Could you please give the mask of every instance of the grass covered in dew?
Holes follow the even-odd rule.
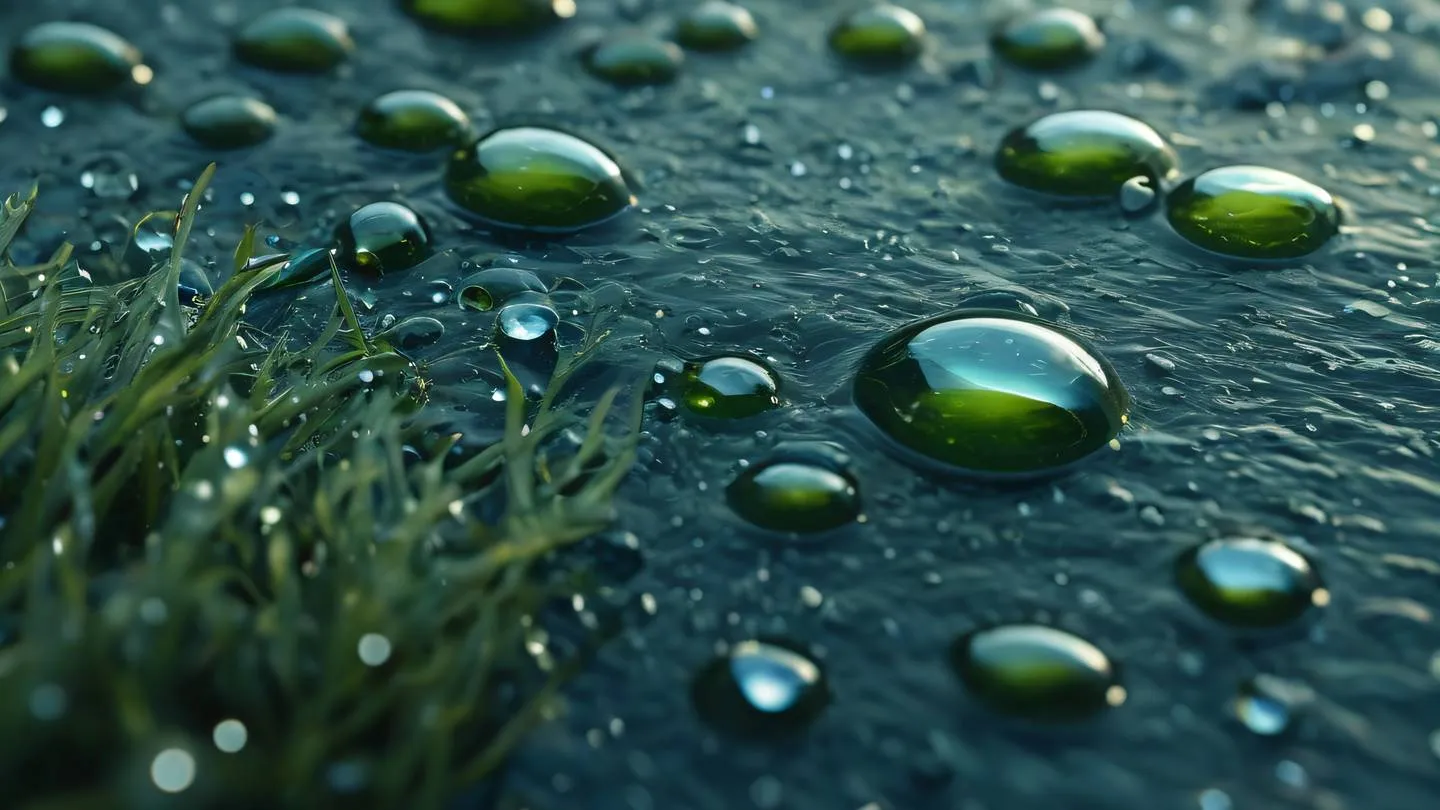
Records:
[[[528,400],[510,372],[504,439],[460,463],[445,463],[450,437],[418,462],[404,447],[437,444],[425,434],[424,373],[398,351],[362,331],[334,267],[335,313],[314,341],[262,334],[245,323],[246,303],[280,268],[252,263],[253,227],[235,251],[233,278],[193,307],[178,300],[181,258],[213,165],[173,213],[175,248],[144,278],[106,286],[92,285],[65,248],[40,267],[0,263],[0,781],[6,808],[425,808],[481,806],[456,800],[492,784],[519,737],[554,708],[557,687],[599,640],[599,630],[563,651],[546,648],[539,614],[587,579],[558,549],[599,532],[612,520],[612,493],[631,466],[639,408],[611,417],[616,391],[608,392],[581,417],[557,394],[599,339],[563,353],[544,398]],[[2,256],[32,208],[34,193],[8,199],[0,226]],[[502,518],[483,523],[468,516],[479,499],[499,500]],[[552,440],[563,432],[583,435],[557,457]]]

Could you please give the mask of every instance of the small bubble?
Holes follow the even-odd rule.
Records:
[[[247,207],[251,206],[255,203],[256,199],[254,194],[249,192],[243,192],[239,195],[239,199],[242,205]]]
[[[774,98],[775,94],[774,88],[769,86],[761,88],[760,95],[762,99],[770,100]]]
[[[368,369],[366,369],[359,372],[357,376],[361,382],[368,384],[373,383],[375,376],[374,372]]]
[[[152,762],[150,770],[152,781],[162,791],[168,793],[180,793],[190,787],[193,782],[196,771],[196,764],[192,755],[186,751],[176,748],[161,751]]]
[[[814,608],[819,607],[823,601],[823,594],[817,589],[811,586],[805,586],[801,588],[800,595],[802,603],[809,607]]]
[[[222,753],[237,753],[244,748],[248,740],[248,731],[243,723],[235,719],[227,719],[216,725],[213,731],[213,740],[215,745]]]
[[[368,666],[376,667],[384,664],[391,657],[392,649],[389,639],[382,635],[371,633],[363,636],[359,641],[357,651],[362,662]]]
[[[748,124],[744,127],[742,135],[744,142],[748,145],[758,145],[761,141],[761,132],[757,125],[752,124]]]
[[[248,461],[248,458],[244,451],[237,447],[226,447],[223,452],[224,460],[227,466],[233,469],[239,469],[245,466]]]
[[[66,115],[64,111],[58,107],[52,105],[45,108],[41,114],[41,121],[44,126],[48,128],[56,128],[62,125],[66,119]]]
[[[791,175],[795,177],[804,177],[807,173],[807,168],[803,162],[795,161],[790,168]]]
[[[300,204],[300,195],[294,191],[287,190],[287,191],[282,192],[282,201],[288,205],[295,206]]]

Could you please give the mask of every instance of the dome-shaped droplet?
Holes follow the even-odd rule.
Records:
[[[996,153],[996,166],[1001,177],[1013,184],[1039,192],[1071,198],[1113,198],[1130,178],[1141,176],[1164,180],[1176,172],[1179,158],[1155,130],[1140,121],[1114,112],[1091,110],[1080,110],[1050,114],[1007,134]]]
[[[1232,705],[1236,717],[1249,731],[1262,736],[1274,736],[1282,734],[1290,729],[1298,714],[1313,698],[1312,690],[1300,683],[1289,681],[1271,675],[1261,674],[1242,682]]]
[[[880,4],[848,13],[830,32],[829,41],[832,48],[841,55],[854,60],[875,63],[897,63],[907,61],[917,56],[922,51],[926,30],[923,20],[913,12],[899,6],[888,4]]]
[[[991,42],[995,52],[1010,63],[1032,70],[1058,70],[1077,66],[1091,60],[1105,45],[1105,36],[1090,16],[1082,12],[1065,8],[1051,8],[1019,16],[1002,25],[993,36]]]
[[[1255,538],[1227,538],[1209,541],[1186,551],[1177,561],[1176,576],[1179,588],[1201,611],[1222,622],[1244,628],[1273,628],[1295,621],[1313,607],[1328,603],[1329,595],[1309,559],[1299,551],[1280,541]]]
[[[775,408],[780,404],[778,375],[756,360],[741,356],[720,356],[688,363],[685,367],[682,384],[682,400],[691,412],[702,416],[731,419],[748,417]]]
[[[347,59],[355,47],[344,19],[312,9],[288,7],[262,13],[242,28],[235,37],[234,48],[237,59],[254,66],[275,71],[303,73],[317,73],[331,70]]]
[[[1076,338],[1041,320],[1008,311],[962,310],[906,326],[883,339],[863,360],[854,388],[858,408],[883,432],[909,450],[964,472],[999,474],[1033,474],[1055,471],[1107,445],[1126,422],[1129,397],[1108,363]]]
[[[528,342],[537,340],[553,333],[560,321],[558,313],[550,306],[537,303],[516,303],[507,305],[500,310],[497,319],[498,328],[501,334],[513,340]]]
[[[40,89],[68,93],[104,93],[134,82],[140,71],[149,72],[142,64],[142,55],[136,47],[112,31],[87,23],[61,21],[40,24],[26,31],[14,46],[10,61],[11,74],[18,80]]]
[[[692,698],[697,712],[704,721],[725,732],[744,736],[765,737],[795,733],[807,727],[823,710],[830,700],[829,688],[821,668],[799,647],[784,642],[751,640],[735,644],[727,655],[719,657],[700,672],[692,686]]]
[[[373,275],[380,275],[410,268],[430,255],[431,247],[428,228],[418,214],[406,206],[393,202],[377,202],[361,207],[342,223],[337,232],[341,247],[341,257],[354,268]]]
[[[1176,232],[1195,245],[1219,254],[1250,259],[1291,259],[1314,253],[1339,232],[1341,215],[1329,192],[1292,174],[1258,166],[1238,165],[1213,169],[1185,181],[1167,197],[1167,218]]]
[[[666,83],[674,79],[683,63],[683,53],[677,45],[646,34],[630,33],[618,35],[587,48],[582,56],[586,69],[594,75],[616,85],[628,86]]]
[[[574,16],[576,9],[575,0],[401,0],[402,8],[421,23],[444,32],[462,34],[493,34],[510,33],[538,27]]]
[[[181,123],[187,134],[201,145],[214,149],[237,149],[256,145],[271,137],[278,121],[275,110],[265,102],[255,98],[235,95],[222,95],[208,98],[191,105],[182,115]]]
[[[445,328],[439,320],[425,316],[415,316],[403,320],[376,336],[402,350],[413,350],[434,344],[444,336]]]
[[[383,148],[412,152],[427,152],[442,148],[458,147],[471,136],[470,118],[454,101],[438,93],[424,90],[400,90],[381,95],[368,103],[360,112],[356,126],[357,135],[369,144]]]
[[[814,442],[796,442],[779,446],[764,459],[744,469],[727,488],[727,500],[732,509],[748,522],[767,529],[790,532],[815,532],[829,530],[852,522],[860,513],[859,487],[847,455],[833,444]]]
[[[1000,712],[1032,720],[1059,722],[1081,720],[1109,707],[1120,705],[1127,697],[1110,658],[1089,641],[1064,631],[1040,625],[1016,624],[978,630],[959,639],[951,648],[951,663],[964,685],[986,704]]]
[[[619,167],[612,158],[596,146],[567,133],[538,127],[515,127],[496,130],[451,157],[445,176],[446,191],[453,201],[488,224],[525,231],[542,232],[571,232],[588,228],[615,217],[636,202]]]
[[[750,11],[741,6],[721,0],[707,0],[683,16],[676,27],[677,41],[686,48],[701,51],[720,51],[738,48],[755,39],[758,34],[758,26]]]
[[[487,311],[510,300],[543,294],[547,291],[544,282],[530,271],[512,267],[491,267],[467,276],[461,282],[460,304],[463,308],[478,311]]]

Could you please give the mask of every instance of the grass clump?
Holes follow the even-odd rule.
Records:
[[[236,251],[234,276],[198,306],[183,306],[177,295],[184,247],[213,166],[175,214],[171,254],[143,278],[108,286],[91,285],[66,248],[34,268],[0,262],[0,778],[7,807],[40,810],[123,808],[476,808],[520,734],[544,714],[563,675],[581,659],[586,644],[544,651],[543,609],[556,594],[539,571],[553,571],[554,550],[598,532],[612,520],[611,494],[631,465],[639,410],[618,430],[607,422],[616,394],[603,396],[584,425],[554,396],[594,344],[562,355],[546,397],[535,404],[509,372],[505,438],[459,464],[445,458],[454,437],[422,437],[426,381],[410,359],[362,331],[332,264],[337,306],[317,338],[302,342],[259,333],[244,322],[246,303],[281,267],[251,260],[253,228]],[[0,226],[2,256],[33,206],[34,193],[6,201]],[[483,523],[469,516],[480,500],[501,504],[500,519]],[[563,459],[547,461],[549,443],[563,432],[572,440]],[[435,451],[418,459],[406,448],[427,442]]]

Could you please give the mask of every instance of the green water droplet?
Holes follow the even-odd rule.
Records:
[[[582,57],[586,69],[594,75],[616,85],[631,86],[668,83],[675,78],[683,62],[683,53],[677,45],[645,34],[630,33],[619,35],[586,49]]]
[[[1155,130],[1140,121],[1114,112],[1091,110],[1052,113],[1005,135],[996,156],[996,167],[1002,178],[1018,186],[1053,195],[1078,198],[1114,198],[1128,180],[1138,176],[1164,180],[1176,172],[1179,158]]]
[[[1090,61],[1105,45],[1105,36],[1090,16],[1082,12],[1065,8],[1050,8],[1016,17],[1000,27],[991,39],[992,47],[1001,57],[1015,65],[1032,70],[1058,70],[1074,67]]]
[[[461,307],[477,311],[489,311],[494,307],[495,302],[492,296],[483,286],[469,286],[462,290],[460,296]]]
[[[736,643],[727,654],[719,657],[703,668],[692,683],[691,696],[697,713],[703,721],[720,730],[737,736],[767,738],[795,734],[807,727],[821,714],[830,701],[830,689],[822,669],[800,645],[780,640],[750,640]]]
[[[275,71],[301,73],[317,73],[329,71],[346,60],[355,48],[345,21],[333,15],[308,8],[281,8],[261,14],[240,30],[235,39],[234,48],[237,59],[254,66]]]
[[[336,231],[341,245],[340,257],[357,270],[375,275],[380,275],[410,268],[430,255],[431,248],[428,228],[416,212],[402,204],[391,202],[379,202],[366,205],[355,211]]]
[[[721,0],[707,0],[683,16],[676,27],[677,41],[686,48],[701,51],[723,51],[738,48],[758,37],[758,26],[752,14],[744,7]]]
[[[140,50],[112,31],[88,23],[72,22],[47,22],[28,29],[13,48],[10,61],[11,74],[20,81],[41,89],[58,92],[82,94],[110,92],[135,81],[138,71],[145,71]]]
[[[495,34],[535,28],[574,16],[576,9],[575,0],[401,0],[402,8],[421,23],[433,28],[450,33],[469,34]]]
[[[1222,255],[1251,259],[1292,259],[1316,252],[1338,233],[1342,216],[1329,192],[1292,174],[1259,166],[1237,165],[1209,170],[1180,184],[1167,198],[1167,218],[1176,232],[1195,245]]]
[[[567,133],[535,126],[497,129],[451,157],[445,176],[446,191],[454,202],[488,224],[531,232],[572,232],[595,226],[620,214],[636,202],[616,162],[598,147]]]
[[[1209,541],[1184,552],[1176,563],[1176,580],[1179,588],[1194,605],[1212,618],[1241,628],[1273,628],[1294,622],[1314,607],[1329,603],[1329,595],[1309,559],[1293,548],[1279,541],[1254,538],[1228,538]]]
[[[856,60],[875,63],[895,63],[907,61],[919,55],[923,48],[926,30],[923,20],[913,12],[895,5],[879,4],[849,13],[831,30],[829,41],[832,48],[841,55]]]
[[[1030,720],[1050,722],[1070,722],[1085,719],[1106,708],[1121,705],[1127,696],[1109,657],[1090,642],[1064,631],[1040,625],[1014,624],[979,630],[957,639],[950,652],[952,666],[968,690],[996,711]]]
[[[461,306],[478,311],[487,311],[500,304],[511,300],[524,298],[534,301],[544,301],[543,295],[547,292],[544,282],[530,271],[512,267],[491,267],[469,275],[462,279]]]
[[[778,446],[767,458],[743,470],[727,488],[727,500],[732,509],[748,522],[766,529],[790,532],[818,532],[836,528],[854,521],[860,511],[859,485],[855,479],[848,456],[832,444],[815,442],[797,442]]]
[[[220,95],[201,100],[186,109],[181,118],[182,126],[188,135],[203,146],[215,149],[237,149],[256,145],[270,138],[277,124],[278,118],[274,109],[263,101],[249,97],[233,95]]]
[[[400,90],[381,95],[370,102],[360,111],[355,130],[361,139],[377,147],[412,152],[428,152],[444,147],[457,147],[471,137],[470,118],[454,101],[438,93],[422,90]]]
[[[1113,370],[1099,355],[1072,336],[1043,321],[1014,312],[994,310],[962,310],[906,326],[883,339],[863,360],[854,388],[858,408],[889,437],[923,457],[970,473],[1031,474],[1057,471],[1103,447],[1114,438],[1127,419],[1128,396]]]
[[[391,328],[377,336],[402,350],[413,350],[434,344],[442,338],[445,332],[443,324],[437,319],[426,316],[416,316],[404,319]]]
[[[721,356],[687,363],[684,371],[682,400],[693,413],[709,417],[731,419],[749,417],[779,406],[779,380],[775,373],[754,359],[737,356]]]

